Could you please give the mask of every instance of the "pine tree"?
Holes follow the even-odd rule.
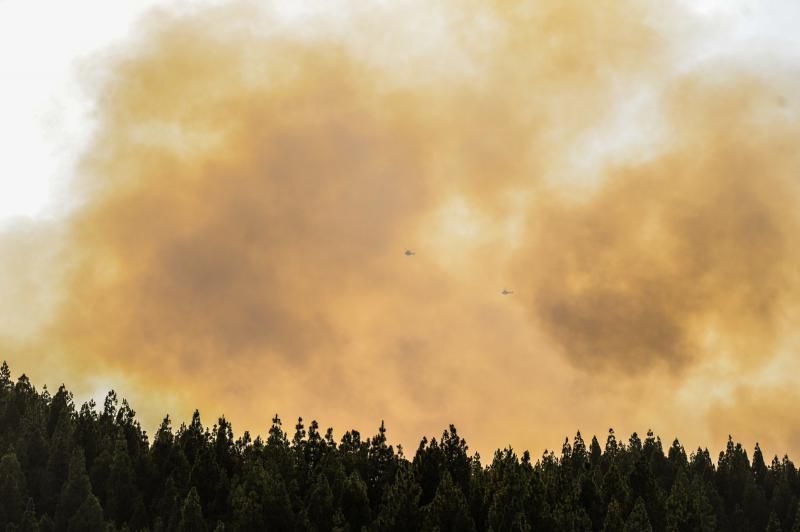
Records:
[[[128,521],[135,507],[134,505],[139,496],[135,481],[135,475],[128,450],[128,444],[121,435],[116,441],[108,479],[107,498],[105,504],[107,515],[118,524]]]
[[[667,516],[666,531],[671,532],[685,530],[690,520],[689,509],[689,488],[684,469],[679,469],[674,482],[669,496],[667,500]]]
[[[578,431],[573,442],[571,458],[573,470],[576,472],[583,472],[588,465],[589,455],[584,441],[580,431]]]
[[[628,507],[629,493],[628,485],[616,463],[612,462],[603,478],[603,499],[606,504],[610,504],[613,499],[617,501],[621,511]]]
[[[0,461],[0,530],[4,529],[10,524],[18,524],[22,519],[25,509],[25,502],[27,499],[27,493],[25,476],[15,453],[11,452],[4,455]]]
[[[231,501],[232,522],[235,530],[289,530],[293,528],[294,524],[293,506],[285,485],[279,474],[267,471],[259,460],[252,459],[244,461],[242,476],[240,481],[234,490]]]
[[[609,428],[606,444],[605,445],[604,458],[609,459],[613,459],[617,453],[619,449],[615,434],[614,428]]]
[[[680,443],[677,437],[673,442],[673,443],[668,452],[668,459],[674,470],[685,468],[688,464],[688,459],[684,447]]]
[[[623,532],[624,526],[623,516],[621,508],[619,504],[616,500],[612,500],[609,505],[606,514],[603,526],[603,532]]]
[[[580,477],[578,485],[578,497],[576,502],[582,507],[591,520],[593,529],[601,529],[606,509],[601,493],[596,484],[593,475],[589,474],[585,474]]]
[[[571,463],[572,457],[572,447],[569,442],[569,438],[565,436],[564,442],[562,445],[562,450],[560,459],[559,459],[562,465],[566,465]]]
[[[286,484],[281,476],[277,474],[268,474],[266,478],[266,483],[265,490],[263,494],[264,506],[267,517],[266,523],[269,530],[289,530],[292,528],[294,519],[292,509],[292,505],[289,493]]]
[[[87,467],[93,492],[97,497],[101,505],[107,505],[108,494],[112,487],[109,481],[111,467],[114,455],[114,441],[111,436],[105,434],[100,437],[99,448],[99,453],[91,464],[87,463]]]
[[[629,438],[627,452],[631,454],[634,461],[639,458],[639,456],[642,451],[642,443],[639,435],[634,431]]]
[[[800,506],[799,504],[794,518],[793,525],[791,529],[791,532],[800,532]]]
[[[368,468],[366,481],[369,497],[373,508],[377,509],[382,499],[384,486],[388,484],[394,479],[397,467],[397,462],[393,447],[387,443],[386,430],[383,420],[378,430],[378,434],[370,440],[367,458]]]
[[[207,525],[204,518],[197,490],[193,487],[186,496],[181,512],[181,519],[178,526],[178,532],[207,532]]]
[[[11,372],[9,367],[6,361],[3,361],[2,365],[0,365],[0,392],[4,391],[13,387],[13,382],[11,376]]]
[[[629,515],[625,523],[624,532],[651,532],[653,531],[647,512],[644,502],[642,498],[638,498],[631,513]]]
[[[267,445],[278,446],[288,446],[288,440],[286,434],[282,429],[282,422],[279,416],[276,414],[272,420],[272,426],[270,427],[267,441]]]
[[[67,479],[74,443],[74,429],[70,407],[67,405],[65,397],[68,395],[63,386],[54,398],[52,403],[61,402],[66,406],[51,408],[59,411],[51,421],[53,426],[48,447],[49,452],[47,467],[51,484],[48,488],[48,495],[44,509],[48,513],[52,513],[56,508],[61,488]]]
[[[219,464],[211,441],[206,441],[199,449],[191,471],[190,482],[197,490],[204,512],[208,519],[214,521],[224,515],[224,507],[229,497],[229,481],[225,471]]]
[[[369,499],[367,493],[367,487],[365,483],[355,471],[347,478],[341,498],[341,506],[342,512],[352,530],[360,530],[362,526],[367,526],[371,520],[371,511]]]
[[[758,442],[757,442],[754,450],[752,462],[752,467],[751,465],[754,480],[757,485],[762,486],[765,482],[767,475],[768,469],[765,463],[762,451]]]
[[[414,478],[412,472],[406,467],[399,467],[394,481],[385,492],[376,522],[376,530],[380,532],[400,532],[408,530],[418,530],[421,524],[421,512],[419,505],[421,494],[421,488]]]
[[[433,499],[424,509],[424,530],[438,530],[442,532],[467,532],[475,530],[475,525],[469,513],[465,497],[458,486],[452,480],[448,471],[444,471]]]
[[[311,524],[318,530],[330,530],[332,527],[332,518],[334,511],[334,497],[327,479],[324,474],[319,474],[315,483],[310,492],[308,503],[306,507],[306,513]]]
[[[527,469],[518,462],[515,452],[508,448],[503,451],[497,451],[488,475],[491,485],[487,519],[490,527],[494,530],[507,530],[524,531],[530,529],[525,510],[525,504],[529,497],[528,486]],[[571,451],[566,459],[562,452],[562,463],[568,468],[571,457]]]
[[[155,503],[156,512],[161,519],[162,523],[166,530],[172,531],[176,529],[180,520],[180,503],[178,490],[173,476],[169,476],[166,481],[162,496]]]
[[[232,509],[232,518],[237,530],[261,530],[265,528],[264,517],[264,508],[260,501],[259,494],[254,491],[249,490],[245,485],[241,484],[233,491],[231,503]]]
[[[429,442],[426,437],[422,437],[412,463],[414,471],[414,475],[422,490],[420,505],[425,505],[429,504],[435,496],[436,490],[440,482],[441,473],[445,467],[443,453],[436,439],[432,438]]]
[[[469,485],[471,469],[471,460],[468,451],[468,447],[464,438],[460,437],[455,426],[451,424],[447,431],[443,432],[440,445],[447,469],[451,476],[452,481],[458,486],[465,495],[469,492]]]
[[[65,530],[70,520],[91,493],[91,485],[86,471],[83,452],[77,448],[72,454],[69,469],[68,479],[63,488],[61,493],[55,514],[55,525],[58,530]]]
[[[596,436],[593,436],[590,445],[590,464],[593,469],[595,469],[599,467],[602,457],[602,451]]]
[[[715,511],[708,498],[707,493],[708,489],[699,477],[695,477],[690,484],[689,495],[689,522],[692,529],[701,532],[713,532],[717,530],[716,516]]]
[[[70,520],[67,528],[68,532],[96,532],[106,530],[102,509],[97,498],[93,495],[89,495]]]

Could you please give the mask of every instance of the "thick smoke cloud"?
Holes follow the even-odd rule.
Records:
[[[798,305],[797,267],[800,257],[796,243],[799,226],[797,169],[800,159],[791,148],[800,138],[795,111],[780,107],[778,94],[762,81],[748,79],[746,75],[730,75],[728,81],[681,79],[666,94],[668,138],[662,152],[642,163],[612,165],[601,168],[602,186],[587,200],[549,196],[538,205],[532,235],[520,256],[519,282],[528,281],[530,307],[543,326],[578,366],[636,372],[664,363],[670,370],[681,370],[699,357],[722,352],[736,362],[756,362],[769,359]]]
[[[6,278],[30,279],[27,284],[0,284],[3,312],[39,317],[24,336],[10,326],[0,329],[1,344],[16,366],[43,378],[65,378],[86,393],[121,382],[150,423],[169,409],[182,418],[193,405],[212,415],[225,411],[239,427],[260,431],[273,413],[316,417],[339,428],[376,425],[382,417],[406,445],[455,421],[482,452],[506,441],[534,449],[557,444],[566,431],[644,430],[647,423],[699,441],[725,428],[681,423],[697,406],[684,396],[711,384],[719,367],[726,367],[730,390],[782,349],[797,302],[797,113],[780,77],[742,65],[691,64],[683,59],[691,45],[674,29],[695,21],[684,14],[621,1],[612,6],[575,1],[527,3],[501,1],[356,7],[290,25],[246,3],[179,16],[156,12],[142,23],[139,39],[95,61],[98,130],[75,173],[70,200],[79,205],[58,224],[25,233],[11,228],[0,240]],[[46,286],[30,282],[32,273],[50,281]],[[512,298],[498,294],[505,285],[516,290]]]

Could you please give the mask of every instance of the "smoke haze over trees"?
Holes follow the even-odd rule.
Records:
[[[77,397],[87,398],[113,385],[136,403],[141,422],[152,432],[165,412],[188,419],[193,409],[224,413],[241,429],[259,430],[266,409],[291,417],[305,413],[338,427],[384,419],[405,445],[454,421],[486,455],[502,440],[545,447],[579,426],[598,433],[611,425],[626,433],[644,425],[684,435],[686,443],[723,446],[729,430],[770,450],[800,452],[800,429],[783,405],[799,401],[800,244],[800,109],[797,50],[772,39],[717,48],[727,17],[702,16],[678,2],[554,0],[399,0],[395,2],[321,1],[329,10],[287,21],[274,13],[269,2],[240,1],[173,10],[165,4],[142,17],[125,41],[82,62],[76,74],[90,95],[92,128],[52,214],[0,227],[0,354],[39,383],[70,382]],[[776,0],[735,19],[763,17],[780,3]]]

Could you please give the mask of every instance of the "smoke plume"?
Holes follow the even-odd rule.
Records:
[[[235,4],[179,15],[156,11],[140,23],[138,38],[93,60],[89,85],[96,96],[97,129],[69,188],[74,210],[48,227],[7,229],[0,237],[4,265],[0,309],[32,330],[8,324],[0,332],[1,345],[15,367],[46,379],[65,379],[86,395],[119,382],[150,423],[170,409],[180,417],[197,405],[210,415],[226,413],[238,427],[261,431],[274,412],[318,418],[343,430],[354,423],[366,430],[383,419],[407,445],[453,421],[481,451],[506,442],[535,449],[556,444],[566,431],[645,430],[645,424],[700,440],[729,429],[704,422],[705,408],[698,424],[680,424],[698,406],[685,398],[719,380],[732,392],[785,348],[798,306],[798,113],[788,76],[743,61],[690,61],[694,42],[678,29],[700,23],[677,9],[646,9],[641,2],[589,3],[578,1],[498,1],[355,5],[292,22],[250,4]]]

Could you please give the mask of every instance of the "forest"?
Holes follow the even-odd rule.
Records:
[[[800,531],[800,475],[787,455],[767,462],[757,444],[751,455],[731,438],[715,462],[707,448],[687,452],[676,439],[666,448],[650,430],[643,438],[634,433],[624,442],[610,429],[603,444],[594,436],[588,443],[580,433],[566,439],[560,452],[546,451],[538,458],[503,447],[487,460],[472,452],[453,424],[437,439],[423,437],[413,454],[389,443],[383,423],[370,438],[350,429],[337,439],[331,428],[322,432],[316,421],[286,427],[276,414],[264,439],[245,433],[235,438],[231,424],[223,417],[210,427],[202,424],[199,412],[175,429],[167,416],[150,440],[127,401],[109,391],[101,408],[91,401],[78,407],[64,385],[52,394],[44,387],[40,393],[24,374],[14,381],[7,363],[2,363],[0,381],[0,531],[308,531],[692,531]]]

